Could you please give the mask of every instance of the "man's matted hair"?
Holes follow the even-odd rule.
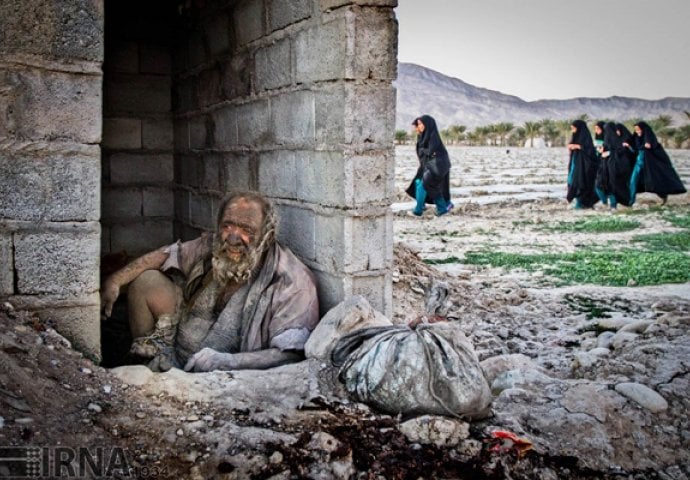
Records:
[[[256,202],[261,206],[263,217],[262,231],[258,238],[265,240],[269,239],[271,243],[276,240],[278,232],[278,225],[276,212],[272,202],[258,192],[248,191],[233,191],[225,196],[220,202],[216,222],[216,232],[219,232],[219,227],[226,209],[231,202],[240,198]]]

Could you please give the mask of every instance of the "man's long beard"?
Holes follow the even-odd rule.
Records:
[[[243,283],[249,280],[254,272],[259,268],[264,252],[269,248],[270,239],[266,234],[259,244],[255,246],[245,247],[245,250],[237,261],[233,260],[229,257],[225,248],[225,244],[217,234],[214,239],[214,243],[212,260],[213,274],[215,280],[222,285],[232,282],[237,283]]]

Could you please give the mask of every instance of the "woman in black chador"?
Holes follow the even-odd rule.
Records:
[[[428,115],[424,115],[415,119],[412,123],[415,127],[418,134],[417,138],[416,151],[420,164],[416,176],[405,192],[416,200],[416,205],[412,213],[417,216],[421,216],[424,212],[426,203],[432,203],[436,205],[436,215],[440,216],[449,212],[453,207],[450,197],[449,183],[450,163],[447,151],[441,139],[434,119]]]
[[[629,131],[624,125],[609,122],[604,125],[603,132],[603,141],[601,159],[596,187],[598,195],[604,204],[608,203],[613,211],[619,203],[628,206],[630,205],[629,188],[629,183],[634,163],[634,155],[631,149],[627,148],[623,145],[624,141],[631,141],[631,135]]]
[[[686,189],[672,165],[669,157],[657,139],[652,129],[646,122],[640,121],[634,125],[635,134],[632,146],[637,152],[637,157],[630,181],[630,203],[633,204],[637,193],[642,192],[656,193],[662,200],[662,205],[666,203],[668,195],[685,193]]]
[[[598,165],[598,160],[591,134],[584,120],[575,120],[571,125],[572,135],[571,140],[567,147],[570,154],[567,185],[567,199],[569,203],[575,198],[575,209],[592,208],[598,200],[595,190],[595,182]]]

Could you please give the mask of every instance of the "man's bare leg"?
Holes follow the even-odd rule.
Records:
[[[157,319],[162,315],[175,313],[178,301],[181,295],[181,289],[172,282],[169,278],[159,271],[155,270],[147,270],[140,274],[128,287],[128,310],[130,330],[133,338],[143,337],[151,334],[154,330]]]

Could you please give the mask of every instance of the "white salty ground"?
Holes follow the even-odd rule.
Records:
[[[418,164],[413,145],[396,146],[395,203],[391,206],[395,214],[394,229],[395,241],[412,247],[422,258],[441,260],[456,256],[460,262],[435,265],[441,270],[453,276],[480,278],[508,277],[518,279],[524,287],[544,286],[539,273],[530,275],[515,271],[511,272],[462,264],[463,255],[469,251],[486,250],[527,254],[571,252],[590,244],[604,245],[612,241],[617,245],[626,245],[636,235],[681,230],[664,220],[661,213],[627,216],[629,208],[620,205],[617,215],[639,221],[640,227],[632,230],[614,233],[565,233],[539,228],[545,225],[607,216],[611,214],[608,209],[598,204],[595,210],[575,210],[565,200],[565,186],[568,157],[565,148],[448,147],[451,160],[451,193],[455,208],[448,216],[434,217],[432,206],[428,206],[423,219],[404,215],[415,205],[404,191],[415,174]],[[690,186],[690,150],[667,150],[684,184]],[[642,213],[661,203],[655,194],[642,193],[632,210]],[[690,284],[646,288],[671,291],[690,299]],[[690,196],[686,194],[669,196],[668,206],[689,206]]]

